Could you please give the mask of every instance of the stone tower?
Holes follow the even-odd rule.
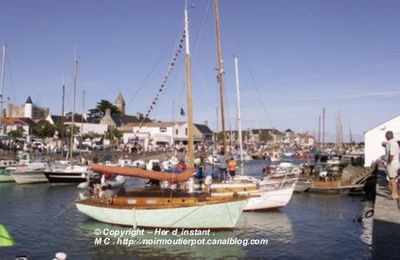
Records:
[[[122,114],[125,114],[125,101],[123,97],[121,92],[120,91],[115,101],[114,105],[120,110]]]
[[[32,101],[30,96],[28,96],[26,103],[25,101],[24,110],[24,116],[25,118],[29,118],[32,119],[33,106]]]

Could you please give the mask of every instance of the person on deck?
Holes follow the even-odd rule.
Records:
[[[180,160],[177,166],[177,170],[179,173],[184,172],[187,168],[187,167],[184,161],[182,160]]]
[[[151,179],[147,182],[147,185],[151,186],[149,187],[151,188],[159,188],[160,186],[160,182],[159,180]],[[161,172],[161,168],[158,162],[156,162],[153,164],[152,171]]]
[[[234,158],[232,156],[228,162],[228,166],[229,174],[232,180],[234,179],[236,171],[236,162]]]
[[[222,179],[226,179],[227,167],[226,158],[223,152],[222,151],[218,159],[219,163],[219,167],[218,165],[220,177],[219,177],[221,180],[221,176],[222,174]]]
[[[385,135],[386,138],[388,142],[386,144],[385,149],[386,147],[387,165],[387,174],[389,178],[389,183],[391,190],[391,194],[390,199],[397,199],[399,198],[397,185],[396,179],[400,165],[400,160],[399,156],[400,156],[399,146],[398,142],[394,139],[394,136],[392,131],[387,131]]]

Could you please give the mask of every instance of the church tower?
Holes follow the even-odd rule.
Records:
[[[120,91],[115,101],[114,105],[120,110],[122,114],[125,114],[125,101],[123,97],[121,92]]]

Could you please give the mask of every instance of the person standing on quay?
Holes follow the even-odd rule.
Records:
[[[399,146],[398,142],[394,139],[394,136],[392,131],[387,131],[385,136],[388,142],[386,144],[386,153],[388,162],[387,165],[387,171],[389,179],[389,184],[392,192],[391,197],[391,199],[397,199],[399,198],[396,179],[400,165],[400,155]]]

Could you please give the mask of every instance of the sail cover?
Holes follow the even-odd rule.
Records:
[[[189,168],[181,173],[173,173],[150,171],[145,169],[129,167],[111,166],[99,164],[91,164],[90,167],[92,171],[104,174],[119,175],[130,177],[134,177],[146,179],[151,179],[163,181],[167,181],[171,183],[177,183],[184,182],[190,178],[195,174],[193,170]]]

